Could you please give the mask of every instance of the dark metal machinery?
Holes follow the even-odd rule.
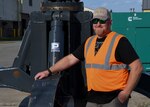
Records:
[[[85,40],[86,36],[90,36],[92,31],[90,25],[90,21],[92,17],[92,12],[83,12],[84,8],[83,3],[78,0],[43,0],[41,7],[41,11],[35,11],[31,13],[30,18],[29,24],[24,35],[21,46],[19,52],[14,61],[12,67],[6,68],[0,68],[0,82],[6,86],[4,87],[8,87],[27,92],[32,94],[26,98],[21,102],[20,107],[80,107],[84,107],[86,102],[84,98],[86,94],[86,90],[84,82],[84,78],[82,74],[82,70],[83,68],[81,63],[65,71],[60,74],[53,75],[48,78],[41,80],[34,81],[34,76],[39,72],[46,69],[56,63],[59,59],[68,54],[72,52]]]

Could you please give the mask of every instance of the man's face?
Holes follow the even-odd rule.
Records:
[[[93,28],[95,32],[95,34],[99,36],[100,37],[104,37],[106,34],[110,32],[111,22],[111,20],[110,19],[103,21],[99,20],[101,19],[95,19],[98,21],[93,22],[92,20],[93,24]],[[96,22],[97,22],[97,23],[96,24]]]

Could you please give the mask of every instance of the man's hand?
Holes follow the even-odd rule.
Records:
[[[47,70],[40,72],[36,74],[34,78],[35,80],[40,79],[44,79],[42,78],[48,77],[49,73],[49,71]]]
[[[126,91],[121,91],[118,95],[118,100],[122,103],[123,103],[128,99],[130,94],[125,92]]]

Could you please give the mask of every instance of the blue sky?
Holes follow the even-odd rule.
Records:
[[[84,2],[84,6],[89,8],[94,9],[98,7],[105,7],[109,9],[110,11],[110,9],[114,12],[129,12],[130,10],[130,8],[135,8],[135,12],[141,12],[142,10],[142,0],[82,0],[80,1]]]

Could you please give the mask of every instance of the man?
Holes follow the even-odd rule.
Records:
[[[59,72],[64,70],[74,65],[80,61],[85,61],[86,74],[87,82],[88,93],[87,98],[87,103],[86,107],[127,107],[128,102],[129,98],[130,95],[137,83],[140,77],[142,70],[143,69],[140,61],[138,56],[133,48],[127,39],[122,35],[115,32],[111,31],[111,16],[109,11],[105,8],[97,8],[94,12],[92,21],[94,30],[96,35],[90,37],[75,51],[71,54],[63,58],[54,65],[47,70],[43,71],[39,73],[35,76],[35,80],[37,79],[41,79],[48,76],[50,73]],[[130,74],[128,70],[128,69],[128,65],[130,68]]]

